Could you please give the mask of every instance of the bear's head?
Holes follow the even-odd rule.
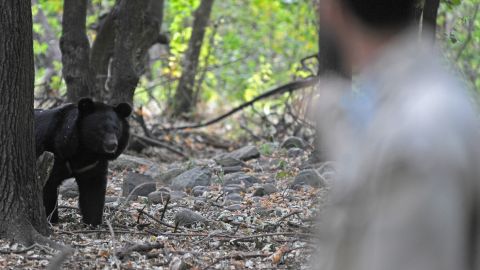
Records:
[[[106,159],[114,159],[120,155],[127,146],[129,137],[129,127],[127,117],[132,113],[132,107],[127,103],[121,103],[115,106],[111,106],[100,102],[95,102],[89,98],[83,98],[78,103],[78,124],[80,139],[80,145],[93,154],[97,154]]]

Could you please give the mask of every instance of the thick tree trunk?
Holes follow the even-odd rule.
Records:
[[[158,40],[159,32],[159,25],[158,20],[154,17],[149,9],[151,6],[151,1],[160,1],[158,0],[135,0],[137,1],[122,0],[119,5],[118,15],[115,20],[115,41],[113,57],[110,66],[110,76],[107,82],[107,89],[111,94],[111,102],[114,104],[124,102],[133,103],[134,92],[144,68],[143,61],[146,55],[147,50]]]
[[[38,189],[41,185],[35,175],[35,151],[34,140],[33,107],[34,67],[33,58],[31,0],[5,0],[0,2],[0,55],[0,183],[0,235],[28,244],[34,242],[40,237],[37,232],[47,234],[48,230],[42,203],[41,190]]]
[[[94,84],[95,84],[92,95],[96,100],[105,101],[106,95],[105,90],[105,86],[108,76],[109,63],[113,54],[115,38],[115,19],[118,15],[118,5],[115,5],[99,27],[97,37],[93,43],[90,58],[90,62],[94,75]]]
[[[200,53],[206,29],[207,28],[214,0],[202,0],[199,7],[197,9],[194,14],[194,19],[192,33],[189,42],[188,48],[183,60],[182,73],[175,96],[173,111],[173,116],[181,116],[189,113],[195,108],[194,91],[194,84],[198,66]]]
[[[67,99],[71,102],[76,102],[82,97],[91,96],[93,86],[92,73],[90,69],[89,60],[90,47],[88,39],[86,35],[86,20],[87,0],[64,0],[64,10],[62,24],[62,36],[60,41],[60,45],[62,53],[63,76],[67,85]]]

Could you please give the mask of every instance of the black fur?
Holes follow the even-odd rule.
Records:
[[[94,225],[101,224],[106,190],[108,161],[117,158],[125,149],[128,143],[129,135],[129,126],[126,119],[133,109],[126,103],[122,103],[116,106],[112,106],[98,102],[94,102],[88,98],[84,98],[76,104],[69,104],[49,110],[35,110],[35,127],[36,153],[37,159],[45,150],[54,153],[55,161],[53,169],[43,191],[45,210],[52,223],[58,222],[57,198],[59,185],[67,178],[74,177],[79,187],[79,204],[84,223]]]

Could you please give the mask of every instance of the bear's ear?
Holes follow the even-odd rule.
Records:
[[[92,99],[90,98],[83,98],[79,100],[78,105],[79,112],[82,114],[86,114],[90,113],[94,111],[94,103]]]
[[[120,116],[124,118],[128,117],[131,113],[132,111],[132,107],[127,103],[121,103],[117,105],[116,105],[114,109],[115,112]]]

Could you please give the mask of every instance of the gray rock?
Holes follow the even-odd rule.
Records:
[[[168,200],[170,199],[170,195],[171,196],[169,191],[165,189],[166,190],[161,190],[152,192],[149,194],[148,195],[148,199],[151,203],[156,204],[163,204]]]
[[[254,191],[253,196],[260,196],[258,197],[269,195],[278,192],[278,190],[275,185],[271,184],[272,183],[267,183],[260,187],[259,187]]]
[[[164,172],[159,174],[155,179],[156,181],[157,179],[157,186],[158,188],[162,186],[167,186],[171,184],[171,180],[186,171],[186,169],[179,167],[173,167],[175,168],[171,168]]]
[[[223,171],[224,174],[228,174],[232,173],[239,172],[242,170],[242,166],[230,166],[228,167],[222,167]]]
[[[228,194],[229,193],[238,193],[243,192],[245,191],[245,187],[241,185],[237,184],[229,184],[231,185],[224,186],[223,189],[224,193]]]
[[[243,166],[246,164],[242,161],[227,154],[226,156],[220,156],[220,157],[215,159],[215,162],[219,165],[223,167]]]
[[[59,192],[62,196],[64,198],[74,198],[79,196],[79,191],[78,186],[74,178],[69,178],[62,183],[59,188]]]
[[[302,138],[291,136],[293,137],[289,137],[282,142],[281,147],[282,148],[288,149],[293,148],[297,148],[304,149],[306,145],[303,139],[300,139]]]
[[[327,183],[325,181],[316,170],[312,169],[308,169],[299,172],[292,184],[292,186],[303,185],[308,185],[314,187],[322,187],[326,186]]]
[[[122,170],[127,169],[131,170],[136,169],[140,166],[145,166],[149,168],[154,166],[158,166],[158,165],[150,160],[134,156],[123,154],[116,159],[108,163],[111,170]]]
[[[188,188],[193,188],[197,186],[209,186],[211,182],[211,173],[209,169],[199,168],[201,167],[196,167],[183,173],[179,175],[172,179],[171,188],[177,190],[182,190]]]
[[[135,189],[132,195],[142,196],[146,196],[150,193],[155,191],[156,187],[156,183],[154,179],[150,176],[148,176],[132,172],[129,172],[125,178],[123,183],[122,190],[122,196],[126,197]]]
[[[256,214],[257,214],[262,217],[266,217],[272,214],[274,211],[273,209],[269,209],[264,207],[258,206],[255,210]]]
[[[243,197],[237,193],[230,193],[225,196],[225,200],[230,201],[241,202],[243,201]]]
[[[250,175],[248,175],[242,172],[237,172],[239,173],[234,173],[226,175],[224,178],[224,186],[228,186],[233,184],[236,185],[240,185],[244,184],[247,187],[249,187],[256,183],[257,183],[261,182],[255,177]]]
[[[242,148],[236,150],[230,153],[220,155],[214,159],[218,160],[216,159],[221,159],[232,158],[244,161],[257,158],[261,156],[256,146],[253,146],[249,145],[251,146],[246,146]]]
[[[182,199],[188,197],[188,194],[186,192],[177,190],[173,190],[170,194],[171,198],[171,201],[174,202]]]
[[[289,148],[287,152],[287,156],[291,158],[293,158],[301,156],[304,154],[304,150],[299,148],[293,147],[294,148]]]
[[[230,211],[237,211],[241,210],[245,208],[246,207],[241,204],[233,204],[224,208]]]
[[[207,219],[198,213],[189,209],[184,208],[180,208],[174,216],[175,224],[182,225],[186,225],[200,222],[200,223],[208,221],[207,220]]]
[[[192,195],[195,197],[199,197],[204,195],[203,194],[209,190],[209,188],[205,186],[197,186],[195,187],[194,187],[192,191]]]

